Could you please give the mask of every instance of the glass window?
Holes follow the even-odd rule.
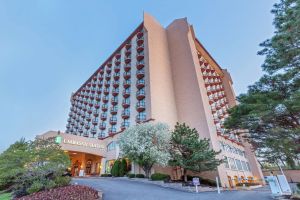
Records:
[[[114,142],[110,142],[107,146],[107,151],[111,151],[116,149],[116,142],[112,141]]]
[[[247,171],[250,171],[250,166],[248,162],[246,162],[247,167]]]
[[[225,168],[229,168],[228,160],[227,156],[224,156],[224,160]]]
[[[246,171],[247,171],[247,166],[245,161],[241,161],[243,170]]]
[[[238,170],[242,171],[243,170],[242,165],[240,160],[235,159],[236,165]]]
[[[229,160],[230,169],[235,170],[237,169],[235,162],[233,158],[228,158]]]

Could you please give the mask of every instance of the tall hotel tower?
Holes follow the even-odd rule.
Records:
[[[114,140],[128,127],[142,122],[153,121],[166,122],[171,128],[178,122],[184,122],[191,127],[196,128],[202,138],[209,138],[213,149],[218,151],[222,149],[222,156],[227,162],[221,164],[215,172],[201,174],[210,178],[220,177],[223,186],[234,186],[237,182],[254,181],[263,182],[261,170],[249,144],[245,142],[234,133],[225,134],[223,124],[228,114],[228,109],[236,105],[235,95],[232,86],[233,82],[228,71],[220,67],[195,36],[192,26],[188,24],[186,18],[174,20],[170,25],[164,28],[150,15],[144,13],[144,21],[136,29],[76,92],[71,97],[71,109],[69,116],[66,133],[103,140]],[[171,173],[175,177],[179,172],[174,169],[155,167],[156,172]],[[117,159],[114,157],[106,157],[106,161]]]

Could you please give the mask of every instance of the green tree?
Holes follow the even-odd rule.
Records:
[[[120,167],[121,163],[119,159],[118,159],[114,162],[111,172],[112,176],[117,177],[121,176],[120,175]]]
[[[198,133],[196,129],[192,129],[184,123],[182,124],[177,123],[171,137],[171,156],[170,165],[175,166],[179,166],[183,168],[184,172],[184,181],[187,181],[187,170],[200,173],[204,171],[213,170],[217,168],[223,161],[215,157],[220,153],[215,151],[210,148],[210,143],[208,139],[200,139]]]
[[[142,167],[145,173],[145,174],[149,179],[150,172],[154,164],[157,164],[163,166],[167,165],[170,158],[169,149],[170,134],[169,131],[168,126],[162,123],[156,123],[148,122],[131,127],[125,130],[123,134],[120,136],[119,141],[120,149],[124,157],[128,158]]]
[[[247,140],[252,143],[261,158],[270,163],[276,163],[280,160],[283,164],[287,163],[290,167],[295,168],[295,160],[299,160],[300,146],[300,30],[300,0],[282,0],[276,4],[271,12],[275,15],[274,22],[276,30],[274,36],[260,44],[263,48],[258,54],[265,56],[265,61],[262,67],[266,74],[257,82],[249,88],[247,93],[243,94],[238,97],[239,105],[230,110],[230,116],[226,121],[224,126],[228,129],[247,129],[249,133],[244,135]]]
[[[123,177],[127,172],[127,162],[125,158],[123,158],[120,165],[120,170],[119,175]]]
[[[62,178],[63,173],[70,165],[70,160],[68,155],[62,150],[61,150],[59,145],[54,142],[54,138],[42,139],[37,138],[33,141],[29,141],[27,142],[23,139],[10,146],[9,148],[0,155],[0,188],[11,189],[17,197],[25,195],[32,192],[36,192],[37,190],[50,189],[50,188],[68,184],[70,180],[67,176]]]

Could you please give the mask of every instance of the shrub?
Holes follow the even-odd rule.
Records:
[[[123,177],[126,173],[127,171],[127,163],[125,158],[123,158],[120,165],[119,176]]]
[[[67,176],[58,176],[60,177],[56,177],[54,180],[54,182],[55,182],[57,186],[64,186],[69,185],[70,181],[71,181],[71,177]]]
[[[238,183],[237,182],[236,187],[243,187],[244,184],[246,187],[253,186],[261,185],[258,183]]]
[[[99,198],[98,193],[99,192],[87,186],[75,185],[71,185],[69,186],[61,187],[45,191],[41,191],[27,196],[24,196],[18,199],[18,198],[15,200],[23,200],[42,199],[53,199],[57,200],[76,199],[82,199],[95,200]]]
[[[187,178],[188,181],[192,181],[194,177],[195,178],[199,178],[200,184],[200,185],[204,184],[202,185],[206,185],[210,186],[215,187],[217,186],[216,181],[208,179],[203,178],[198,176],[192,176],[188,175]]]
[[[297,183],[297,186],[300,191],[300,183]]]
[[[112,176],[116,177],[120,176],[120,172],[119,174],[120,170],[120,166],[121,164],[120,160],[116,160],[113,165],[111,172]]]
[[[134,174],[129,173],[127,174],[128,178],[135,178],[137,176]]]
[[[43,189],[44,185],[41,181],[36,181],[32,183],[32,184],[26,191],[30,194],[38,192]]]
[[[169,181],[170,180],[170,176],[167,174],[157,173],[155,173],[151,175],[151,180],[156,181],[161,180],[165,181]]]
[[[101,177],[112,177],[112,174],[101,174]]]
[[[136,174],[136,178],[145,178],[145,175],[143,174]]]

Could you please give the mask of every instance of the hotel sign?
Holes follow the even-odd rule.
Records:
[[[73,139],[67,139],[60,137],[62,136],[58,136],[55,138],[55,142],[59,144],[63,143],[66,144],[80,146],[91,148],[100,149],[104,149],[104,146],[99,144],[87,142],[75,140]]]
[[[104,149],[104,146],[99,144],[91,143],[87,142],[79,141],[72,139],[63,139],[63,143],[66,144],[81,146],[87,147],[91,148]]]

